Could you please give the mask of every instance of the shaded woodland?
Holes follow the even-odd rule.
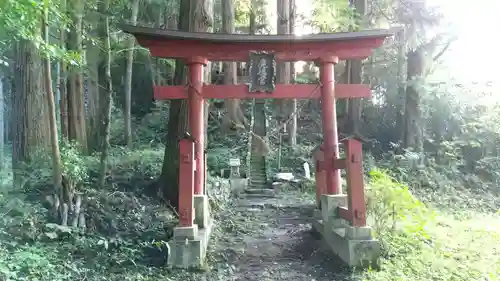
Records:
[[[184,31],[253,34],[286,34],[355,31],[376,28],[395,28],[395,34],[367,60],[341,62],[335,68],[337,82],[367,85],[372,88],[373,99],[337,101],[340,138],[357,137],[363,141],[371,215],[379,218],[377,233],[385,237],[386,273],[359,273],[368,280],[385,280],[412,263],[426,269],[428,257],[413,261],[413,255],[399,248],[414,248],[419,254],[426,236],[423,224],[427,217],[412,223],[412,230],[402,234],[392,229],[393,220],[404,220],[409,209],[416,213],[426,206],[459,214],[472,210],[497,221],[500,208],[499,169],[500,115],[499,102],[484,98],[493,96],[494,88],[469,81],[456,81],[438,71],[445,55],[457,38],[441,24],[443,16],[439,8],[416,0],[311,0],[308,6],[298,0],[221,0],[151,1],[73,0],[15,1],[0,2],[0,178],[3,224],[9,229],[0,233],[0,252],[13,258],[0,259],[0,277],[15,281],[26,275],[35,280],[63,280],[110,273],[108,278],[86,280],[177,280],[172,272],[163,270],[165,245],[177,220],[178,176],[178,139],[187,129],[187,108],[184,100],[158,101],[153,100],[153,85],[185,85],[187,71],[181,61],[154,58],[131,37],[119,29],[120,23]],[[313,167],[312,152],[322,141],[319,100],[265,100],[266,136],[259,150],[265,156],[269,175],[279,172],[303,173],[302,164],[307,161]],[[206,111],[210,205],[216,216],[223,216],[231,204],[231,193],[222,170],[229,168],[229,158],[240,158],[245,172],[249,153],[248,139],[253,135],[252,121],[256,102],[252,100],[208,100]],[[403,278],[414,280],[478,280],[488,273],[492,281],[500,277],[500,259],[484,255],[492,264],[464,269],[446,260],[441,279],[430,273],[405,272]],[[244,63],[211,61],[205,68],[204,81],[215,84],[244,84],[247,69]],[[319,70],[312,62],[278,63],[278,83],[317,83]],[[310,195],[313,190],[311,181],[303,192]],[[123,271],[109,273],[107,269],[121,266]]]

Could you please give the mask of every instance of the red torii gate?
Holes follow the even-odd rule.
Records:
[[[339,149],[335,103],[336,99],[351,98],[366,98],[371,96],[370,88],[366,85],[336,84],[334,78],[334,66],[340,60],[366,59],[392,33],[387,30],[374,30],[350,33],[318,34],[301,36],[287,35],[257,35],[198,33],[130,26],[122,26],[124,31],[135,36],[140,45],[150,50],[152,56],[166,58],[183,59],[189,71],[187,86],[154,86],[154,95],[156,99],[188,99],[190,137],[180,141],[180,188],[179,207],[181,216],[180,227],[188,228],[193,226],[193,196],[205,194],[206,174],[206,163],[204,155],[204,99],[246,99],[250,98],[293,99],[320,98],[322,111],[323,147],[324,160],[316,166],[325,173],[324,186],[317,184],[318,194],[339,194],[341,190],[340,169],[346,168],[351,176],[348,178],[349,190],[349,210],[341,207],[338,212],[354,226],[365,226],[365,220],[354,213],[364,212],[364,201],[361,165],[361,146],[354,140],[346,142],[349,155],[345,160],[339,159]],[[203,67],[210,61],[250,61],[250,85],[208,85],[203,83]],[[276,61],[315,61],[320,65],[320,84],[281,84],[275,85]],[[359,212],[354,210],[359,207]]]

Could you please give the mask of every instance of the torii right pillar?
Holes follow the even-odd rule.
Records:
[[[350,266],[355,267],[373,266],[377,264],[381,251],[379,242],[372,237],[371,227],[366,226],[366,216],[363,179],[361,143],[355,139],[345,140],[346,156],[343,160],[339,158],[340,153],[337,126],[335,90],[334,67],[338,62],[338,57],[326,57],[319,60],[321,91],[321,99],[323,139],[323,143],[315,154],[317,195],[319,209],[316,213],[313,223],[313,229],[321,234],[324,240],[339,257]],[[340,170],[345,168],[347,172],[347,194],[343,193]]]

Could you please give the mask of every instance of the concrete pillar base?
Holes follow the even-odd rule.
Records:
[[[347,207],[347,195],[344,194],[334,195],[323,194],[321,197],[321,206],[322,220],[326,223],[324,224],[329,224],[330,222],[338,224],[338,210],[337,212],[338,207]]]
[[[172,240],[168,242],[169,248],[168,265],[173,267],[186,269],[191,268],[201,268],[205,263],[207,248],[213,226],[213,221],[209,219],[207,224],[203,229],[199,229],[197,225],[190,227],[178,227],[174,228],[174,236]]]
[[[340,257],[348,266],[355,267],[359,267],[376,266],[381,252],[380,244],[378,240],[373,239],[370,227],[353,227],[345,220],[339,217],[338,212],[338,207],[347,207],[347,195],[321,195],[321,210],[316,211],[313,223],[313,230],[320,235],[336,255]]]
[[[195,239],[198,235],[198,225],[194,224],[193,226],[186,226],[188,227],[179,226],[174,228],[173,235],[174,238],[179,240],[186,239]]]
[[[201,228],[205,228],[207,225],[210,217],[209,210],[209,206],[208,197],[205,195],[194,195],[193,202],[195,213],[194,223],[198,225],[200,229]]]
[[[345,228],[345,235],[348,239],[355,240],[370,240],[373,238],[372,235],[372,231],[371,227],[367,226],[361,227],[355,227],[349,226]]]
[[[321,237],[338,257],[350,267],[359,267],[363,268],[368,267],[377,267],[381,251],[381,247],[379,241],[371,237],[371,227],[353,227],[333,228],[326,225],[323,220],[313,220],[313,230],[321,236]]]

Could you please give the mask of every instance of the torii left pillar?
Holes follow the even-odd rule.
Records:
[[[205,228],[208,224],[209,217],[208,210],[208,199],[206,193],[206,181],[205,140],[204,99],[202,94],[203,88],[203,68],[208,62],[206,58],[200,57],[193,57],[184,61],[187,66],[189,74],[188,79],[188,107],[189,127],[192,135],[195,141],[195,167],[196,165],[194,180],[194,197],[195,223],[201,228]]]
[[[180,217],[179,226],[174,229],[174,236],[170,244],[168,263],[173,266],[187,268],[200,266],[204,263],[212,222],[209,215],[208,200],[206,193],[206,162],[205,147],[204,99],[202,95],[203,83],[203,68],[208,61],[200,56],[184,60],[189,72],[188,79],[188,120],[190,133],[188,138],[182,139],[179,144],[180,159],[179,174],[179,203]]]

